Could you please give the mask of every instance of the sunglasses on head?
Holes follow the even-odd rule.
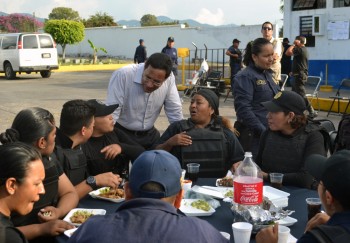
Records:
[[[269,30],[269,31],[273,29],[269,27],[262,27],[263,30]]]

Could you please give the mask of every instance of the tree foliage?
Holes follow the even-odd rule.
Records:
[[[140,21],[141,26],[156,26],[160,25],[160,23],[155,15],[147,14],[143,16]]]
[[[8,32],[12,33],[21,32],[34,32],[38,30],[36,29],[43,27],[43,23],[42,23],[38,21],[33,17],[19,14],[9,14],[11,15],[4,16],[0,16],[0,28],[1,32]]]
[[[114,18],[106,13],[97,12],[95,15],[91,15],[88,20],[83,20],[85,27],[94,27],[111,26],[115,26],[119,25],[114,21]]]
[[[64,59],[65,57],[65,49],[67,44],[75,44],[81,42],[84,38],[85,35],[84,30],[84,25],[80,22],[68,20],[48,20],[45,24],[44,28],[45,32],[50,33],[56,42],[56,43],[62,46],[63,54],[62,54]]]
[[[81,19],[78,12],[72,9],[73,8],[60,7],[56,7],[55,9],[54,7],[49,15],[49,19],[52,20],[57,19],[55,20],[60,20],[64,19],[67,20],[80,21]]]

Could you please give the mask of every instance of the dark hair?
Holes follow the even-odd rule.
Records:
[[[32,146],[24,143],[19,142],[15,142],[0,146],[0,186],[4,185],[7,179],[12,177],[16,179],[18,183],[22,183],[27,175],[26,173],[28,169],[29,163],[30,163],[36,160],[41,160],[42,158],[38,150]]]
[[[301,44],[305,44],[305,42],[306,38],[303,36],[296,36],[296,38],[295,39],[300,41]]]
[[[166,73],[166,79],[170,76],[172,69],[172,62],[169,56],[163,53],[154,53],[146,60],[144,68],[148,68],[148,66],[150,66],[156,69],[160,69],[165,71]]]
[[[272,45],[267,39],[263,38],[258,38],[253,41],[249,42],[248,43],[246,47],[244,56],[243,61],[244,65],[248,66],[250,63],[254,63],[252,56],[253,54],[256,55],[260,54],[262,51],[262,49],[264,46],[269,44]]]
[[[17,114],[12,124],[11,128],[0,134],[0,140],[2,144],[11,143],[16,141],[20,141],[28,144],[33,145],[42,137],[47,138],[50,132],[54,129],[55,125],[55,121],[53,115],[47,110],[42,108],[36,107],[25,109]]]
[[[64,104],[61,112],[60,123],[60,128],[65,135],[69,136],[73,135],[82,129],[82,127],[89,127],[92,123],[95,112],[95,108],[86,101],[77,99],[75,100],[70,100]]]
[[[290,123],[291,128],[296,129],[297,129],[306,125],[307,123],[307,119],[306,115],[301,115],[295,114],[295,115]],[[287,116],[288,115],[290,111],[284,111],[284,114]]]
[[[273,31],[274,27],[273,24],[271,22],[267,21],[263,23],[261,28],[263,28],[265,24],[270,24]]]

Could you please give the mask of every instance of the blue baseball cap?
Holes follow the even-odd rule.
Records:
[[[177,158],[168,152],[163,150],[150,150],[142,153],[134,162],[132,166],[129,178],[129,183],[133,196],[137,198],[141,197],[146,198],[157,198],[157,199],[169,197],[177,194],[181,189],[181,175],[182,170],[179,162]],[[156,192],[148,191],[142,188],[147,182],[154,182],[159,184],[165,189],[160,192]]]

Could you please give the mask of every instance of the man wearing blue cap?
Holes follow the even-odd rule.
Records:
[[[229,242],[215,228],[205,221],[194,217],[189,217],[179,214],[174,206],[175,202],[182,196],[181,179],[181,168],[178,160],[168,152],[160,150],[153,150],[142,153],[134,162],[130,174],[130,181],[125,183],[125,195],[126,201],[117,209],[116,213],[102,216],[94,216],[84,223],[78,229],[72,236],[68,242],[82,242],[86,243],[91,242],[128,242],[133,243],[142,242],[191,242],[195,243],[200,242]]]
[[[139,46],[137,46],[134,56],[134,63],[136,64],[143,63],[145,62],[147,58],[147,54],[146,47],[144,44],[144,40],[142,39],[140,39],[139,42]]]

